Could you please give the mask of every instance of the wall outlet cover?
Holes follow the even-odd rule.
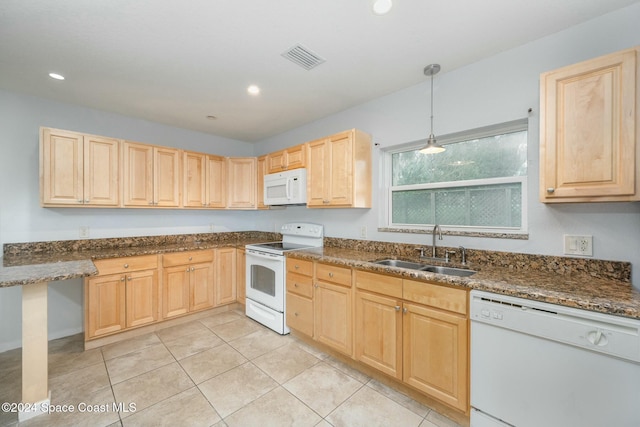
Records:
[[[593,256],[593,236],[589,235],[564,235],[564,254],[568,255],[572,255]]]

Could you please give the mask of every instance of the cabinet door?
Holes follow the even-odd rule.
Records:
[[[353,340],[352,323],[352,310],[351,289],[346,287],[331,284],[323,282],[318,282],[315,287],[314,304],[314,337],[319,341],[349,356],[352,356],[352,344]]]
[[[120,141],[115,139],[105,138],[93,136],[85,136],[83,153],[84,163],[84,204],[100,206],[118,206],[120,202],[119,175],[120,155]]]
[[[636,176],[636,162],[640,162],[640,133],[636,130],[639,113],[636,109],[637,83],[640,79],[636,55],[640,48],[633,48],[559,69],[541,75],[540,158],[541,173],[540,198],[542,202],[559,202],[620,201],[640,200],[640,177]]]
[[[154,205],[165,207],[178,207],[180,204],[180,159],[181,154],[180,150],[162,147],[154,147]]]
[[[257,158],[257,205],[258,209],[268,209],[268,206],[264,204],[264,176],[267,172],[266,166],[267,160],[267,156],[262,156]]]
[[[410,303],[404,303],[405,313],[403,317],[403,381],[419,390],[463,411],[467,411],[469,398],[468,387],[468,320],[463,316],[445,312]]]
[[[163,307],[163,318],[168,318],[184,314],[189,311],[190,283],[190,266],[186,265],[179,265],[181,266],[167,267],[164,268],[162,285],[163,289],[162,301]]]
[[[356,359],[391,376],[402,379],[402,316],[401,312],[402,302],[395,298],[358,291],[356,297],[355,355]]]
[[[78,205],[83,203],[84,199],[83,184],[84,180],[83,163],[83,138],[82,134],[54,129],[43,128],[41,136],[40,172],[41,176],[41,201],[43,205],[51,204],[66,205]]]
[[[270,153],[267,157],[267,173],[272,174],[270,173],[275,173],[280,172],[286,170],[286,158],[287,154],[286,150],[281,150],[276,152]]]
[[[288,327],[311,337],[313,336],[314,324],[314,319],[313,300],[287,291],[286,296],[286,323]]]
[[[256,209],[256,158],[228,158],[228,179],[229,177],[228,207],[236,209]]]
[[[206,171],[207,163],[207,157],[205,154],[189,152],[184,152],[183,155],[183,206],[188,207],[206,207],[206,185],[207,175]]]
[[[323,206],[329,203],[329,145],[328,140],[323,139],[308,143],[307,181],[307,202],[308,206]]]
[[[125,306],[126,302],[125,281],[125,276],[120,274],[101,276],[93,278],[87,280],[85,288],[87,307],[87,319],[86,332],[87,338],[98,336],[119,331],[125,328],[126,320]]]
[[[336,135],[330,139],[329,200],[329,204],[333,206],[348,206],[352,204],[353,200],[353,141],[351,132],[347,132]]]
[[[157,270],[149,270],[147,271],[134,272],[126,275],[126,327],[133,327],[152,323],[158,320],[158,274]]]
[[[154,174],[153,169],[153,146],[128,142],[124,142],[123,147],[123,197],[125,206],[143,206],[147,207],[152,206],[154,202],[153,179]]]
[[[213,262],[207,262],[186,266],[190,270],[189,275],[190,284],[189,305],[190,311],[194,311],[214,307],[214,283]]]
[[[236,257],[235,248],[223,248],[221,249],[216,249],[215,264],[215,305],[221,305],[231,303],[236,301]]]
[[[243,247],[242,249],[237,249],[236,254],[236,298],[239,303],[245,304],[246,294],[246,270],[245,272],[246,264],[245,251]]]
[[[301,144],[296,146],[287,148],[286,167],[288,170],[300,168],[304,168],[306,164],[306,144]]]
[[[227,186],[226,163],[226,158],[219,156],[208,155],[207,158],[207,207],[214,208],[225,208],[227,201]]]

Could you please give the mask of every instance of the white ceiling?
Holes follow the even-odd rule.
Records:
[[[639,1],[633,0],[394,0],[391,12],[383,17],[371,13],[372,0],[131,0],[1,0],[0,5],[0,88],[31,94],[244,141],[258,141],[353,106],[424,81],[423,67],[431,63],[441,63],[443,73]],[[327,60],[309,72],[284,58],[280,54],[299,43]],[[263,91],[256,98],[245,91],[249,84],[258,84]],[[55,81],[46,76],[50,71],[65,75],[66,81]],[[205,119],[212,114],[217,120]]]

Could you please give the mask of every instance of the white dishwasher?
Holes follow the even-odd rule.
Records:
[[[610,315],[480,291],[472,290],[471,295],[471,427],[636,427],[640,426],[640,320]]]

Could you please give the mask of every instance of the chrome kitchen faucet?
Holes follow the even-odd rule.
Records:
[[[438,240],[443,240],[442,233],[440,226],[436,224],[433,229],[432,236],[432,258],[436,259],[436,233],[438,233]]]

